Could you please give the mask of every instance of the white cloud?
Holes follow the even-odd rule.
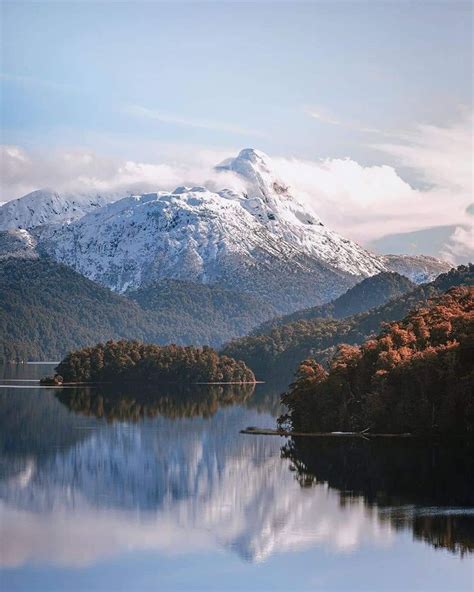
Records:
[[[457,226],[449,240],[445,245],[441,253],[441,255],[444,259],[453,263],[454,264],[464,261],[472,261],[474,254],[474,237],[473,226],[471,225],[468,227]]]
[[[363,166],[350,159],[330,159],[319,162],[282,159],[275,160],[282,177],[295,188],[299,198],[313,208],[329,226],[361,242],[366,243],[387,234],[405,232],[442,224],[461,224],[465,222],[466,192],[453,190],[443,187],[437,187],[427,190],[416,189],[402,179],[394,168],[386,165],[378,166]]]
[[[179,162],[174,159],[157,163],[140,162],[98,155],[92,151],[76,150],[59,151],[46,155],[28,152],[17,146],[0,146],[0,201],[6,201],[17,198],[39,188],[49,187],[61,192],[98,192],[128,195],[132,193],[161,190],[171,190],[180,185],[205,185],[213,189],[229,185],[236,186],[239,182],[232,173],[221,173],[217,175],[213,169],[214,165],[229,154],[210,150],[202,150],[186,154],[186,158]]]
[[[440,225],[459,224],[459,228],[451,238],[451,245],[443,254],[464,252],[466,258],[473,257],[472,235],[469,230],[473,226],[466,209],[472,198],[473,157],[472,136],[473,117],[471,113],[465,113],[461,120],[450,126],[419,125],[411,130],[395,133],[384,132],[393,141],[375,146],[380,152],[389,154],[399,167],[411,169],[413,175],[427,186],[423,189],[415,188],[403,179],[397,169],[392,166],[363,166],[350,159],[328,159],[317,162],[294,159],[276,159],[281,175],[299,191],[302,198],[331,226],[343,233],[363,243],[394,233],[401,233]]]
[[[325,108],[319,106],[317,107],[308,107],[304,109],[305,113],[314,119],[316,119],[324,123],[335,125],[342,125],[344,124]]]
[[[466,226],[460,226],[455,229],[446,244],[442,252],[442,256],[447,260],[453,262],[454,264],[463,261],[474,261],[474,204],[470,203],[466,208],[466,212],[468,223]]]
[[[473,173],[473,130],[474,118],[473,113],[465,112],[463,117],[457,122],[451,125],[443,127],[424,124],[418,125],[413,129],[394,135],[394,141],[380,144],[373,146],[377,149],[395,157],[398,163],[413,170],[421,180],[432,186],[472,195]]]
[[[241,135],[245,135],[261,137],[265,135],[260,131],[229,123],[211,121],[205,120],[184,118],[176,115],[167,114],[157,110],[150,109],[137,105],[131,105],[125,108],[125,112],[134,116],[159,122],[181,126],[197,128],[231,133]]]

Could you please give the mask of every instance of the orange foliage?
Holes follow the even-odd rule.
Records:
[[[320,375],[315,388],[305,382],[305,410],[297,409],[298,391],[303,385],[297,381],[285,396],[284,401],[290,408],[290,417],[295,428],[317,430],[363,429],[376,426],[379,430],[410,431],[468,432],[474,435],[474,395],[473,391],[474,373],[474,286],[454,288],[422,308],[411,312],[402,320],[388,324],[380,335],[360,346],[341,345],[331,364],[329,374],[322,380]],[[307,359],[302,367],[311,364]]]

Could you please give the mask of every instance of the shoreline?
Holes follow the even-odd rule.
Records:
[[[366,439],[381,438],[414,438],[418,437],[414,434],[409,433],[393,434],[358,432],[293,432],[269,428],[255,428],[250,427],[240,430],[240,433],[246,435],[261,435],[287,437],[313,437],[326,438],[330,437],[345,438],[362,438]]]
[[[150,386],[162,386],[166,385],[187,386],[191,386],[220,385],[248,385],[265,384],[265,381],[232,382],[152,382],[131,381],[115,382],[64,382],[61,384],[54,384],[50,385],[46,384],[41,384],[41,379],[36,380],[41,386],[46,387],[57,388],[79,386],[98,386],[102,385],[115,386],[121,386],[125,384],[129,385]]]

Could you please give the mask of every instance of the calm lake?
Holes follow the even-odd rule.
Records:
[[[271,386],[167,388],[150,392],[101,388],[41,389],[35,380],[52,372],[52,365],[0,366],[0,516],[0,588],[2,592],[21,591],[262,590],[474,590],[474,481],[471,449],[465,445],[442,447],[410,442],[289,441],[285,438],[239,434],[246,426],[275,427],[280,388]]]

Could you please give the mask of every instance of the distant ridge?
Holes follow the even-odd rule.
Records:
[[[415,288],[416,284],[405,277],[395,272],[383,272],[365,279],[334,300],[326,304],[301,310],[294,313],[269,320],[253,330],[251,334],[260,334],[267,333],[276,326],[294,322],[300,320],[307,320],[330,317],[339,319],[372,309]]]

